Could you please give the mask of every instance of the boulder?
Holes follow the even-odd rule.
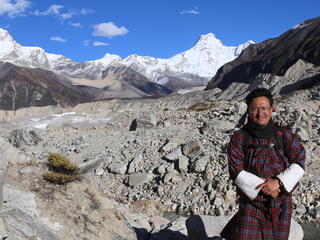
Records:
[[[0,209],[1,209],[3,201],[3,187],[5,175],[9,161],[13,160],[18,154],[16,149],[4,139],[2,138],[0,138]]]
[[[11,143],[13,145],[18,148],[22,147],[23,145],[34,146],[36,145],[42,140],[36,130],[26,128],[28,129],[18,129],[14,130],[10,133],[9,140]]]
[[[157,123],[157,121],[156,117],[153,113],[145,112],[143,113],[141,113],[137,118],[132,121],[130,128],[131,131],[133,131],[140,128],[144,129],[148,129],[156,127]]]
[[[194,240],[205,239],[213,237],[218,237],[225,226],[231,218],[231,216],[223,216],[219,217],[204,215],[193,215],[186,220],[186,224],[188,235],[188,240]],[[303,240],[303,231],[301,226],[293,220],[291,220],[291,227],[290,231],[289,240]]]
[[[119,161],[113,161],[115,162],[111,162],[108,166],[108,170],[112,173],[123,175],[124,175],[127,169],[127,164],[123,162]]]
[[[137,174],[133,174],[128,177],[128,185],[131,187],[139,185],[141,185],[148,182],[153,179],[153,176],[151,174],[145,173],[135,173]]]
[[[199,141],[192,141],[187,143],[182,146],[182,153],[186,156],[192,158],[199,155],[202,151],[203,153],[203,146],[201,142]]]
[[[205,156],[201,158],[196,160],[196,162],[195,160],[191,166],[191,170],[195,172],[201,172],[205,171],[206,167],[210,160],[210,157],[209,156]]]

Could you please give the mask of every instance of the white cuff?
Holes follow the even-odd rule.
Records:
[[[304,169],[299,165],[295,163],[294,163],[289,166],[289,167],[279,174],[278,173],[277,177],[283,184],[285,189],[289,194],[295,186],[302,177],[304,174]]]
[[[244,170],[242,170],[238,175],[234,181],[237,187],[247,196],[252,200],[257,196],[260,190],[261,189],[256,189],[257,186],[265,182],[264,181],[264,180],[253,174]]]

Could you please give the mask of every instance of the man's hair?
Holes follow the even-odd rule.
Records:
[[[273,97],[270,91],[271,90],[269,90],[265,88],[257,88],[247,95],[246,100],[245,98],[247,106],[249,106],[253,99],[259,97],[264,97],[268,98],[271,106],[273,106]]]

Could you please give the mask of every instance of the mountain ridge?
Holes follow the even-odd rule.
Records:
[[[5,46],[0,53],[0,60],[10,62],[19,66],[39,68],[46,69],[73,79],[83,78],[93,80],[98,80],[102,78],[102,72],[109,66],[116,64],[121,64],[131,68],[143,75],[151,81],[166,86],[170,86],[170,80],[175,81],[180,80],[185,84],[175,84],[182,88],[201,85],[205,86],[209,80],[213,77],[219,67],[225,63],[232,60],[238,56],[242,50],[254,42],[250,41],[235,47],[227,47],[211,33],[200,36],[198,40],[191,49],[181,52],[167,59],[156,58],[147,56],[140,56],[133,54],[123,59],[120,56],[107,53],[99,59],[83,62],[77,62],[62,55],[47,53],[41,48],[37,47],[25,47],[17,43],[6,30],[0,28],[0,40]],[[194,75],[197,80],[193,83]]]
[[[287,70],[292,66],[300,59],[306,62],[319,66],[320,64],[320,17],[316,18],[310,19],[303,22],[290,29],[276,38],[268,39],[260,43],[252,45],[243,51],[238,58],[226,64],[219,69],[217,73],[208,84],[206,88],[207,90],[217,87],[223,90],[229,87],[234,82],[250,84],[254,81],[259,74],[272,74],[276,76],[284,76]]]

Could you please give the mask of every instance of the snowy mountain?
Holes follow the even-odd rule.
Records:
[[[85,62],[76,62],[61,55],[51,54],[47,53],[42,49],[38,47],[25,47],[15,42],[15,41],[6,30],[0,28],[0,61],[6,61],[14,64],[20,66],[45,69],[69,77],[76,85],[81,80],[103,80],[103,72],[110,66],[115,65],[119,66],[123,65],[129,67],[150,80],[156,83],[164,85],[173,89],[177,89],[195,86],[205,86],[221,66],[239,56],[242,50],[254,42],[249,41],[236,47],[229,47],[225,45],[211,33],[206,35],[202,35],[193,47],[186,51],[167,59],[163,59],[146,56],[131,55],[124,59],[117,55],[105,54],[103,58],[97,60]]]
[[[150,79],[161,84],[165,84],[165,82],[160,80],[168,73],[185,73],[195,75],[204,78],[211,78],[222,65],[238,57],[243,49],[253,43],[251,40],[237,47],[228,47],[222,44],[220,40],[216,38],[214,34],[210,33],[209,34],[201,36],[194,46],[190,49],[174,56],[168,59],[159,59],[134,55],[129,56],[123,60],[123,63],[131,66]]]

